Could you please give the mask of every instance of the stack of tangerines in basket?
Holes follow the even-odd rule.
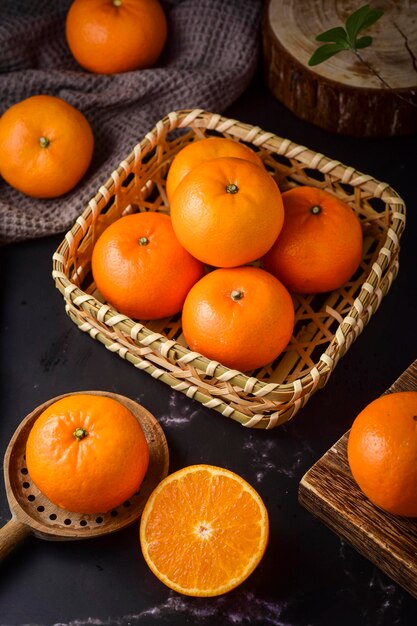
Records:
[[[274,360],[288,344],[294,327],[294,307],[290,293],[320,293],[340,288],[354,274],[362,259],[362,231],[359,219],[349,205],[329,193],[309,186],[298,187],[282,193],[256,153],[246,145],[227,138],[211,137],[187,145],[175,155],[167,175],[166,189],[171,215],[154,212],[142,212],[122,217],[108,227],[96,242],[92,256],[92,272],[98,290],[106,301],[120,312],[134,319],[147,320],[162,318],[182,312],[182,329],[186,342],[191,349],[230,368],[244,372],[258,368]]]

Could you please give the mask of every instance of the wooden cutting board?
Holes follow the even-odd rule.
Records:
[[[299,488],[299,500],[302,505],[321,520],[331,529],[410,593],[417,598],[417,519],[403,518],[386,513],[372,504],[358,488],[351,475],[347,459],[347,448],[348,432],[303,476]],[[389,389],[387,393],[402,391],[417,391],[417,359]]]

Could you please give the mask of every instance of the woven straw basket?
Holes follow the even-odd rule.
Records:
[[[150,131],[111,175],[66,235],[53,256],[53,277],[65,300],[67,313],[79,328],[104,344],[106,348],[175,389],[247,427],[272,428],[292,418],[316,390],[324,386],[337,363],[362,331],[388,291],[398,271],[399,241],[405,225],[405,207],[403,201],[391,187],[329,158],[255,127],[200,110],[171,112]],[[165,189],[165,179],[170,163],[177,152],[187,144],[214,135],[244,142],[257,152],[282,191],[300,184],[312,185],[326,190],[350,204],[361,220],[364,237],[364,253],[360,268],[350,281],[339,290],[325,294],[294,296],[296,319],[292,341],[276,361],[259,370],[245,374],[228,368],[187,349],[182,335],[180,314],[168,319],[149,322],[132,320],[104,303],[92,280],[90,263],[94,244],[105,228],[121,216],[137,211],[157,211],[169,213]]]

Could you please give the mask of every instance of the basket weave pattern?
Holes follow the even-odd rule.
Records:
[[[247,427],[272,428],[287,421],[302,407],[316,390],[324,386],[335,366],[363,330],[387,293],[398,271],[399,241],[405,225],[405,204],[390,186],[327,157],[256,127],[197,109],[170,113],[149,132],[112,174],[78,218],[53,255],[53,278],[65,300],[67,313],[79,328],[104,344],[106,348],[175,389]],[[170,214],[165,189],[165,179],[170,163],[177,152],[188,143],[215,135],[244,142],[257,152],[282,191],[298,185],[308,184],[330,192],[349,204],[361,220],[364,237],[364,253],[360,269],[341,289],[326,294],[293,296],[296,318],[293,336],[288,346],[276,361],[257,371],[244,374],[187,349],[181,331],[181,316],[149,322],[132,320],[103,302],[91,276],[91,258],[94,245],[103,230],[121,216],[138,211],[158,211]]]

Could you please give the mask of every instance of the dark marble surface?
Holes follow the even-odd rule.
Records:
[[[18,422],[35,407],[52,396],[77,390],[100,389],[120,393],[139,401],[158,418],[166,434],[170,452],[170,472],[193,463],[209,463],[230,468],[252,483],[266,502],[271,523],[270,543],[260,566],[245,583],[227,595],[211,599],[188,598],[172,592],[154,577],[141,556],[137,524],[111,536],[81,542],[53,543],[30,537],[3,562],[0,571],[0,625],[134,625],[171,624],[293,626],[406,626],[417,623],[417,601],[297,504],[298,484],[303,474],[350,426],[357,412],[386,389],[417,357],[416,324],[417,308],[415,244],[417,201],[415,174],[416,137],[381,139],[359,139],[332,135],[297,119],[270,95],[259,74],[245,93],[225,114],[284,136],[391,184],[407,202],[408,222],[402,241],[399,276],[371,322],[339,363],[329,381],[288,424],[270,431],[247,430],[233,421],[207,409],[139,371],[78,330],[65,313],[62,299],[51,279],[51,257],[62,236],[12,245],[0,250],[2,275],[1,308],[0,448],[2,457]],[[6,523],[10,516],[2,480],[0,488],[0,524]]]

